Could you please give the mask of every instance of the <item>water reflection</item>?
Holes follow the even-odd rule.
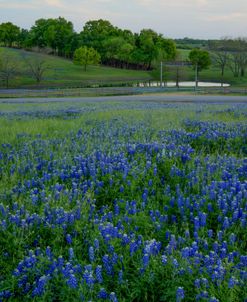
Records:
[[[198,82],[198,87],[228,87],[231,85],[227,83],[223,83],[207,82]],[[161,85],[159,81],[151,81],[147,82],[144,82],[136,84],[135,86],[142,87],[160,87]],[[184,82],[179,82],[179,87],[193,87],[195,86],[195,82],[193,81],[182,81]],[[176,87],[176,82],[163,82],[162,85],[162,87]]]

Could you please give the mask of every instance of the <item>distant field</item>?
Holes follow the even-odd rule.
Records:
[[[215,66],[212,64],[208,69],[201,71],[199,77],[200,81],[206,81],[219,82],[221,81],[220,74],[220,69]],[[238,86],[240,87],[247,86],[247,76],[246,76],[242,78],[235,78],[232,73],[228,66],[225,72],[224,78],[224,82],[230,84],[234,86]],[[188,67],[184,69],[184,77],[189,80],[193,80],[194,78],[194,71],[192,68]],[[178,52],[180,53],[182,60],[187,60],[189,55],[190,50],[188,49],[179,49]]]
[[[160,77],[160,72],[159,68],[150,72],[112,68],[103,66],[89,66],[87,71],[85,72],[83,67],[74,65],[72,61],[67,59],[39,53],[29,52],[23,50],[0,48],[0,54],[2,52],[6,53],[14,59],[17,63],[17,73],[16,77],[10,80],[10,88],[60,88],[96,86],[119,86],[126,85],[133,82],[139,82],[153,80],[155,79],[159,81]],[[27,66],[23,59],[23,55],[29,58],[38,58],[43,59],[46,63],[47,69],[44,75],[44,78],[38,87],[34,79],[29,74]],[[212,65],[207,69],[199,73],[199,80],[207,82],[221,82],[220,69]],[[247,76],[240,78],[233,77],[231,70],[226,68],[224,79],[224,82],[230,84],[235,87],[247,87]],[[194,81],[194,70],[190,67],[184,67],[181,73],[181,81]],[[170,80],[174,80],[174,70],[164,67],[164,79]],[[190,49],[178,49],[182,60],[188,60]],[[4,87],[4,84],[0,82],[0,87]]]
[[[0,48],[0,50],[9,55],[18,62],[17,67],[18,74],[10,83],[10,87],[32,87],[37,86],[36,81],[29,76],[27,67],[23,59],[23,55],[32,58],[39,58],[44,60],[47,66],[47,70],[44,75],[44,79],[39,86],[43,87],[79,87],[86,86],[90,84],[107,84],[128,82],[148,80],[152,77],[148,72],[144,71],[129,70],[105,67],[103,66],[89,66],[86,72],[84,70],[81,66],[74,65],[72,61],[58,57],[15,49],[10,49]]]

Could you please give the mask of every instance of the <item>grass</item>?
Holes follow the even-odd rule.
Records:
[[[135,81],[141,81],[150,79],[151,77],[149,73],[144,71],[140,71],[120,69],[101,66],[89,66],[86,72],[82,66],[74,65],[72,61],[58,57],[16,49],[0,48],[0,56],[2,52],[14,58],[13,59],[17,64],[17,70],[18,74],[10,83],[11,87],[25,88],[26,87],[37,87],[37,83],[30,76],[23,58],[25,56],[30,59],[34,58],[38,58],[45,61],[47,68],[46,72],[44,74],[44,80],[40,83],[39,87],[58,87],[62,88],[67,87],[83,87],[89,85],[110,85],[118,83],[120,84]]]

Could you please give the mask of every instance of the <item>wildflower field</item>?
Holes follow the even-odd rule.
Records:
[[[247,103],[223,104],[198,103],[128,102],[74,102],[70,102],[0,103],[0,301],[113,301],[137,302],[176,301],[242,302],[247,300]]]

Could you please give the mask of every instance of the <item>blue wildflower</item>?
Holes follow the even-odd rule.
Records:
[[[98,265],[95,269],[96,281],[97,279],[98,283],[103,283],[102,270],[102,266],[100,265]]]
[[[176,302],[179,302],[183,300],[185,296],[184,290],[183,287],[178,287],[177,291],[176,292]]]
[[[111,302],[118,302],[118,300],[115,293],[113,292],[111,292],[109,296]]]
[[[97,297],[100,299],[107,299],[108,297],[108,295],[105,289],[104,288],[100,288],[100,292],[99,290]]]
[[[93,262],[94,260],[94,249],[91,245],[89,248],[89,258],[90,262]]]
[[[45,290],[45,286],[49,278],[48,276],[43,276],[41,277],[40,277],[36,283],[36,285],[32,292],[32,296],[35,297],[35,296],[39,296],[43,295],[43,294]]]
[[[74,274],[72,273],[70,273],[68,278],[67,283],[69,286],[69,287],[73,288],[77,288],[77,283],[78,285],[77,280]]]

